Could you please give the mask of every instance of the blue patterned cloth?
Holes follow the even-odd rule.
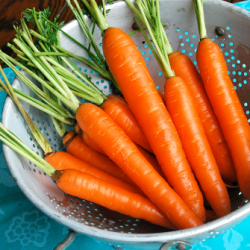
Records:
[[[68,228],[56,222],[41,212],[29,201],[16,184],[10,174],[4,159],[2,148],[0,148],[0,229],[1,235],[0,250],[11,250],[52,249],[68,235]],[[250,249],[250,216],[240,224],[234,228],[220,236],[214,239],[210,239],[194,246],[192,249],[197,250],[213,250],[217,249],[234,250],[241,250]],[[83,249],[87,250],[91,249],[96,250],[114,250],[114,248],[109,244],[100,240],[83,235],[78,235],[73,243],[67,249]],[[3,69],[11,83],[15,76],[9,68]],[[0,91],[0,117],[6,95]],[[246,1],[242,3],[238,3],[236,4],[250,10],[250,1]],[[134,250],[131,248],[122,248],[125,250]]]

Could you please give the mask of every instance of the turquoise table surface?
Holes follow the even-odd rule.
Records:
[[[1,146],[0,151],[0,229],[1,235],[0,246],[0,250],[20,250],[25,249],[29,250],[34,249],[52,249],[67,236],[69,228],[54,221],[39,210],[29,201],[16,184],[11,175],[6,165]],[[210,239],[199,244],[193,246],[192,250],[213,250],[217,249],[234,250],[240,249],[241,250],[250,249],[250,215],[247,219],[229,231],[214,239]],[[114,250],[114,248],[109,244],[98,239],[79,234],[71,245],[67,249],[71,250],[75,249],[96,250]],[[7,68],[4,70],[11,83],[15,76],[13,72]],[[0,112],[2,110],[6,95],[0,91]],[[250,1],[235,4],[249,10],[250,10]],[[134,250],[131,248],[122,248],[125,250]]]

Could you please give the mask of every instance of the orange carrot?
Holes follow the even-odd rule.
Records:
[[[57,170],[72,169],[78,170],[85,173],[89,174],[95,177],[117,186],[118,186],[132,192],[144,195],[140,189],[138,187],[132,186],[125,182],[100,170],[92,166],[85,162],[80,160],[73,156],[65,152],[57,151],[59,152],[54,152],[45,157],[45,160]]]
[[[68,140],[70,140],[75,136],[75,132],[71,130],[72,131],[67,132],[64,136],[62,141],[64,145],[70,141]]]
[[[105,155],[104,151],[94,142],[93,143],[93,139],[92,141],[91,138],[84,133],[82,133],[82,138],[85,143],[91,148],[100,153]]]
[[[126,103],[126,100],[121,96],[110,94],[112,95],[108,95],[107,98],[110,99],[114,99],[119,100],[125,103]]]
[[[103,110],[90,103],[83,103],[77,111],[76,116],[77,121],[83,132],[87,134],[92,140],[100,146],[109,158],[115,162],[130,178],[150,199],[156,206],[158,206],[168,219],[179,228],[188,228],[201,225],[204,223],[196,216],[194,212],[190,210],[180,197],[173,191],[167,183],[148,162],[140,153],[132,141],[128,138],[124,132]]]
[[[246,117],[232,82],[229,77],[226,63],[222,53],[218,45],[215,44],[211,39],[207,38],[203,9],[202,2],[196,0],[195,3],[197,18],[199,24],[201,41],[200,42],[197,51],[197,62],[205,87],[207,93],[216,115],[217,116],[226,140],[230,149],[237,173],[237,177],[240,188],[244,196],[248,199],[250,199],[250,128]]]
[[[109,99],[103,103],[101,107],[117,124],[117,125],[121,127],[131,140],[150,152],[152,152],[152,150],[143,132],[134,115],[126,103],[121,101],[117,99]]]
[[[190,58],[183,54],[179,52],[174,52],[169,55],[170,64],[176,75],[180,77],[185,81],[189,88],[191,93],[194,98],[197,110],[200,118],[207,138],[216,161],[223,179],[231,182],[236,181],[236,173],[230,151],[226,142],[217,117],[215,115],[212,107],[210,102],[208,98],[200,75],[198,71],[193,63]]]
[[[54,177],[59,188],[65,192],[71,195],[96,203],[109,209],[127,215],[137,218],[146,220],[154,224],[173,229],[175,229],[175,227],[162,213],[155,205],[146,198],[138,194],[133,193],[102,180],[88,174],[75,170],[63,170],[58,172]]]
[[[112,161],[105,155],[100,153],[96,151],[91,148],[85,143],[80,135],[76,135],[78,136],[73,136],[68,139],[68,141],[64,140],[64,144],[68,153],[81,160],[103,171],[117,178],[127,182],[131,184],[132,182],[126,174]]]
[[[81,130],[78,123],[76,121],[76,125],[75,123],[74,129],[77,134],[81,134]]]
[[[105,57],[110,69],[122,91],[122,93],[140,125],[159,163],[171,186],[178,193],[188,206],[191,209],[204,221],[205,219],[205,210],[203,204],[203,198],[185,155],[179,138],[170,117],[149,73],[144,61],[137,47],[126,33],[117,28],[108,28],[105,32],[103,40],[103,49]]]
[[[165,177],[165,176],[161,168],[161,167],[157,161],[156,157],[152,154],[151,154],[139,146],[140,145],[135,144],[137,148],[140,152],[147,160],[154,168],[164,179]]]
[[[216,162],[207,139],[192,96],[187,85],[183,79],[175,76],[168,79],[165,84],[165,90],[166,106],[171,116],[178,133],[188,160],[203,191],[210,205],[213,209],[217,216],[221,217],[231,212],[231,206],[229,196],[226,188],[221,176]]]

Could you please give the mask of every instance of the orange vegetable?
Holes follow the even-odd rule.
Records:
[[[133,142],[128,137],[124,132],[103,110],[90,103],[83,103],[77,111],[76,116],[77,121],[83,132],[87,134],[92,140],[100,146],[109,158],[115,162],[130,178],[150,199],[156,206],[158,206],[165,216],[174,224],[179,228],[188,228],[204,224],[200,221],[194,212],[190,210],[180,197],[174,192],[166,182],[140,153]]]
[[[114,211],[137,218],[146,220],[154,224],[173,229],[175,229],[175,227],[162,213],[155,205],[146,198],[138,194],[130,192],[122,188],[106,182],[86,173],[70,169],[72,170],[64,170],[57,172],[57,174],[54,178],[59,188],[65,192],[69,194],[98,204]]]
[[[221,217],[231,212],[231,206],[229,196],[226,188],[221,176],[215,159],[207,139],[192,96],[186,83],[182,78],[175,76],[168,79],[165,84],[165,92],[166,106],[171,116],[178,133],[188,160],[203,191],[210,205],[213,209],[217,216]]]
[[[74,129],[77,134],[81,134],[81,130],[78,123],[76,121],[76,125],[75,123]]]
[[[175,128],[163,102],[159,95],[138,48],[127,34],[119,29],[114,27],[106,29],[103,40],[103,49],[106,60],[111,71],[122,91],[122,93],[140,125],[160,165],[170,184],[185,202],[191,210],[195,212],[201,220],[205,221],[205,210],[203,204],[203,198],[197,183],[187,160]]]
[[[214,113],[213,109],[207,95],[200,75],[198,71],[193,63],[190,58],[183,54],[179,52],[174,52],[169,55],[169,59],[171,66],[175,73],[175,75],[181,77],[185,81],[188,86],[191,93],[194,99],[196,107],[204,129],[207,138],[216,161],[222,177],[226,181],[236,181],[236,173],[230,151],[227,144],[220,126],[218,119]]]
[[[148,152],[142,148],[138,145],[135,144],[137,148],[140,152],[148,161],[160,175],[164,178],[165,178],[165,176],[155,156],[152,154]]]
[[[116,122],[118,126],[120,126],[131,140],[150,152],[152,152],[152,150],[141,128],[134,115],[126,103],[117,99],[109,99],[102,104],[101,108]]]
[[[250,128],[246,117],[232,82],[228,74],[227,66],[224,58],[219,46],[214,43],[211,39],[207,38],[202,1],[197,0],[194,1],[201,41],[198,46],[197,53],[197,62],[205,87],[207,93],[216,115],[217,116],[224,135],[229,147],[234,163],[240,188],[244,196],[248,199],[250,199]]]
[[[91,175],[107,182],[125,189],[131,192],[142,194],[143,194],[141,190],[138,187],[132,186],[127,183],[96,168],[83,161],[82,161],[71,155],[65,152],[57,151],[59,152],[54,152],[45,157],[45,160],[57,170],[72,169],[78,170],[80,171]]]
[[[104,151],[90,138],[89,137],[89,136],[84,133],[82,133],[82,138],[85,143],[91,148],[100,153],[105,155]]]
[[[67,140],[69,141],[63,140],[63,142],[66,147],[67,152],[79,159],[103,171],[117,178],[127,182],[131,184],[132,182],[126,174],[112,161],[105,155],[98,152],[91,148],[85,143],[80,135],[70,137],[66,135],[69,139]]]
[[[250,130],[248,122],[233,85],[228,75],[227,67],[223,55],[220,50],[220,49],[212,40],[207,38],[202,40],[199,44],[197,52],[197,61],[205,86],[207,92],[215,112],[218,118],[228,145],[230,149],[235,166],[240,189],[246,198],[250,199]]]

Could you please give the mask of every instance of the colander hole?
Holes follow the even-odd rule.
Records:
[[[74,202],[73,199],[70,199],[71,202]]]

